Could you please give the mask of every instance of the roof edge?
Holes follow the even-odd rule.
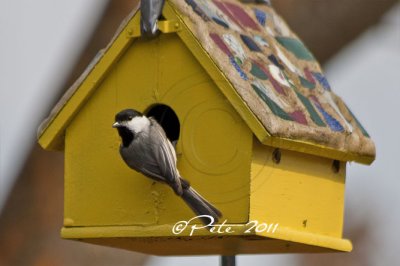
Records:
[[[140,36],[139,20],[141,16],[136,16],[141,5],[138,3],[125,19],[121,23],[113,37],[105,48],[101,49],[80,76],[64,94],[50,112],[50,113],[42,122],[38,127],[37,136],[38,141],[42,148],[50,150],[63,150],[63,140],[59,140],[64,133],[66,127],[80,108],[90,96],[94,90],[101,81],[110,68],[118,59],[125,49],[135,38]],[[67,104],[71,101],[75,102],[68,108]],[[63,114],[66,110],[67,109],[68,115]],[[85,86],[84,90],[80,89]]]
[[[278,148],[301,152],[318,156],[332,159],[342,161],[353,161],[361,164],[368,165],[372,164],[376,157],[373,155],[367,155],[369,154],[362,155],[352,152],[339,150],[316,143],[298,140],[294,140],[280,137],[268,137],[260,141],[262,144]]]

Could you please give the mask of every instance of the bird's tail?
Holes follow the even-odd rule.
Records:
[[[196,191],[192,188],[192,187],[188,186],[183,188],[183,192],[181,196],[182,198],[186,203],[198,216],[202,216],[203,217],[199,217],[203,223],[204,225],[208,225],[210,223],[210,219],[207,217],[201,215],[207,215],[213,217],[214,221],[214,223],[217,223],[222,214],[220,211],[205,199]]]

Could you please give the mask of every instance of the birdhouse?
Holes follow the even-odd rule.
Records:
[[[140,37],[140,13],[137,6],[123,23],[109,45],[99,53],[86,70],[61,99],[39,129],[38,139],[41,146],[47,150],[63,151],[65,155],[65,193],[63,238],[161,255],[186,254],[230,254],[346,251],[352,250],[351,241],[342,238],[346,165],[349,160],[369,165],[375,158],[374,142],[344,102],[333,92],[318,63],[312,54],[268,3],[258,4],[227,0],[168,0],[165,4],[158,26],[160,34],[152,39]],[[126,166],[119,154],[120,138],[112,126],[116,112],[127,108],[133,108],[155,118],[164,129],[168,138],[175,144],[179,171],[200,194],[222,211],[223,217],[214,227],[204,228],[192,212],[168,186],[153,182]]]

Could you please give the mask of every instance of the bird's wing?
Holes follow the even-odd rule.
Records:
[[[163,128],[159,125],[155,119],[150,118],[151,123],[150,132],[150,136],[149,140],[151,141],[150,147],[154,155],[159,168],[160,174],[162,176],[165,178],[165,182],[172,186],[172,187],[176,193],[181,194],[182,189],[181,184],[179,173],[176,164],[177,160],[174,148],[171,143],[166,136]]]
[[[154,158],[153,149],[149,143],[141,141],[135,140],[128,147],[120,146],[120,152],[122,157],[128,166],[145,175],[157,181],[167,182],[164,176],[162,176],[160,168],[157,162],[156,158]]]

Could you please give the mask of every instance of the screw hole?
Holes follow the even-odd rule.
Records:
[[[332,169],[334,173],[338,173],[340,170],[340,161],[336,160],[334,160],[332,164]]]
[[[281,152],[279,148],[277,148],[273,151],[272,155],[272,159],[274,163],[279,164],[281,160]]]

